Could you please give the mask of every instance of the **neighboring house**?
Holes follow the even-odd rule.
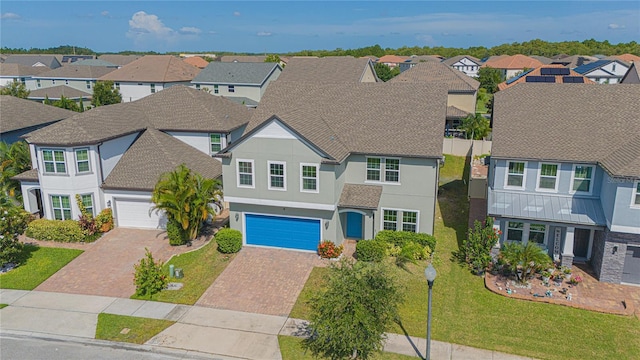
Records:
[[[72,111],[38,103],[31,101],[7,95],[0,95],[0,112],[1,116],[0,127],[0,141],[10,144],[19,140],[22,135],[72,116],[77,113]]]
[[[220,61],[223,62],[231,62],[252,63],[261,63],[265,62],[266,56],[264,55],[225,55],[220,57]]]
[[[586,77],[572,70],[561,65],[546,65],[541,67],[526,71],[502,83],[498,84],[498,89],[501,91],[521,83],[545,83],[549,84],[558,83],[577,83],[596,84]]]
[[[381,63],[386,65],[390,68],[392,69],[398,66],[402,63],[409,59],[408,58],[408,57],[403,56],[389,55],[384,55],[378,59],[377,63]]]
[[[46,67],[33,67],[15,63],[11,64],[0,63],[0,87],[6,86],[15,81],[18,81],[27,86],[27,82],[31,80],[33,76],[37,75],[41,73],[50,70]]]
[[[24,208],[31,213],[40,212],[46,219],[78,219],[80,212],[74,197],[80,195],[85,206],[95,215],[107,207],[112,208],[116,226],[154,229],[163,227],[166,220],[162,215],[151,211],[151,192],[162,174],[173,170],[182,163],[207,178],[219,178],[221,174],[221,161],[211,157],[240,135],[250,116],[248,109],[231,101],[183,86],[175,86],[136,102],[101,106],[25,135],[30,147],[33,170],[18,176],[24,196]]]
[[[88,60],[80,60],[76,62],[73,63],[73,65],[78,66],[97,66],[113,68],[118,68],[122,66],[103,60],[99,59],[90,59]]]
[[[401,72],[403,72],[411,68],[417,64],[417,63],[429,61],[435,61],[439,62],[443,60],[442,59],[435,55],[423,55],[415,56],[417,55],[413,55],[406,60],[398,65],[399,68]],[[377,63],[377,60],[373,61]]]
[[[91,101],[93,94],[89,92],[70,87],[66,85],[58,85],[51,87],[38,89],[36,90],[31,90],[28,97],[29,100],[33,100],[42,103],[47,99],[53,102],[61,99],[63,96],[74,101],[78,102],[82,100],[84,106],[86,110],[91,104]]]
[[[544,56],[534,55],[532,55],[528,57],[530,57],[537,60],[541,62],[542,64],[547,65],[551,64],[553,61],[552,59]]]
[[[98,60],[105,61],[109,63],[115,64],[120,67],[121,67],[130,63],[143,57],[143,55],[130,55],[110,54],[103,55],[99,55]]]
[[[206,68],[209,64],[210,63],[201,57],[197,56],[191,56],[183,59],[183,61],[189,64],[199,68],[202,69]]]
[[[526,70],[539,67],[545,65],[538,60],[521,54],[516,54],[516,55],[491,58],[484,63],[482,67],[490,67],[500,69],[505,79],[509,79]]]
[[[61,61],[60,61],[62,65],[68,65],[73,64],[76,62],[86,60],[92,60],[96,58],[94,55],[63,55]]]
[[[433,233],[435,203],[438,186],[438,174],[442,159],[442,116],[446,107],[446,89],[439,86],[427,87],[416,84],[360,84],[356,83],[322,84],[284,82],[276,81],[269,88],[240,139],[217,155],[222,158],[225,199],[229,204],[230,227],[242,231],[244,244],[311,251],[315,252],[321,240],[329,240],[341,245],[345,239],[371,239],[382,229]]]
[[[223,96],[242,104],[254,107],[258,104],[265,91],[270,83],[279,77],[282,71],[280,65],[273,63],[239,63],[232,62],[228,63],[216,62],[212,62],[193,79],[192,83],[198,89],[207,89],[212,95]]]
[[[636,63],[640,62],[640,56],[632,54],[626,53],[628,54],[616,55],[615,55],[609,58],[614,58],[624,62],[627,63],[632,63],[632,62]]]
[[[373,64],[369,58],[354,58],[350,56],[337,56],[320,58],[312,57],[292,57],[289,61],[279,77],[279,82],[301,82],[328,83],[355,83],[376,82],[380,81],[377,76]]]
[[[50,69],[54,69],[58,68],[62,66],[60,62],[56,56],[52,55],[32,55],[14,54],[7,57],[4,62],[6,64],[19,64],[27,66],[38,67],[47,67]]]
[[[638,130],[640,87],[635,85],[597,86],[582,84],[530,84],[517,86],[495,94],[493,118],[493,140],[489,180],[488,215],[496,217],[496,227],[503,231],[499,242],[535,242],[563,265],[568,266],[575,262],[590,262],[597,277],[604,282],[640,284],[640,134]]]
[[[620,81],[629,69],[630,65],[627,64],[619,60],[608,60],[604,59],[589,63],[585,65],[574,68],[574,71],[583,75],[595,82],[601,84],[618,84]]]
[[[448,90],[446,121],[446,130],[455,128],[459,126],[462,119],[471,114],[475,114],[477,94],[480,84],[478,81],[440,62],[429,61],[421,63],[391,79],[388,83],[408,83],[421,84],[424,86],[433,86],[444,85]]]
[[[87,66],[68,65],[36,75],[27,81],[27,89],[34,90],[63,85],[86,92],[92,93],[97,80],[103,76],[118,69],[117,68],[98,66]]]
[[[467,55],[460,55],[442,61],[444,64],[464,73],[468,76],[477,77],[479,68],[480,68],[481,64],[480,60],[474,57]]]
[[[553,59],[551,64],[559,64],[572,69],[589,63],[598,60],[598,58],[592,56],[574,55],[572,56],[566,56],[555,59]]]
[[[630,68],[621,80],[620,83],[623,84],[640,84],[640,73],[637,66],[635,62],[632,62]]]
[[[113,81],[115,86],[120,92],[124,103],[134,101],[176,85],[181,85],[190,86],[192,81],[200,71],[200,69],[191,65],[186,63],[181,59],[171,55],[147,55],[101,77],[97,80]]]

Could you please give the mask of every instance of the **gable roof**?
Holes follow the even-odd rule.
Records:
[[[93,94],[88,92],[83,91],[75,88],[70,87],[66,85],[59,85],[54,87],[40,88],[35,90],[31,90],[28,97],[30,99],[36,99],[38,100],[48,98],[52,100],[58,100],[63,96],[70,99],[77,99],[81,98],[87,99],[91,99]]]
[[[101,55],[97,58],[100,60],[106,61],[117,65],[122,66],[126,65],[144,56],[142,55],[132,55],[110,54],[104,54],[106,55]]]
[[[115,70],[117,68],[100,66],[79,66],[74,64],[72,65],[68,65],[41,73],[33,78],[78,79],[90,79],[92,80],[97,79]]]
[[[482,62],[478,59],[472,56],[468,55],[459,55],[441,61],[446,65],[451,66],[461,60],[465,58],[466,58],[472,61],[478,65]]]
[[[640,73],[637,66],[635,62],[631,62],[631,66],[627,72],[623,77],[620,82],[622,84],[640,84]]]
[[[61,65],[56,56],[52,55],[42,55],[20,54],[14,54],[9,56],[5,59],[4,63],[11,64],[11,63],[20,64],[28,66],[34,66],[38,63],[40,63],[51,69],[59,68]]]
[[[209,62],[208,62],[201,57],[197,56],[189,56],[191,57],[184,58],[183,61],[189,64],[197,67],[201,69],[203,69],[208,66]]]
[[[551,64],[561,64],[567,67],[572,68],[578,67],[594,61],[598,61],[598,58],[592,56],[576,55],[566,56],[558,59],[554,59]]]
[[[411,63],[415,64],[416,63],[428,61],[434,61],[438,62],[442,61],[442,59],[435,55],[413,55],[407,59],[403,62],[404,64]]]
[[[528,57],[530,57],[539,61],[543,64],[546,65],[551,64],[553,60],[547,57],[543,56],[536,55],[532,55]]]
[[[493,117],[493,135],[492,156],[496,158],[510,158],[598,163],[613,176],[624,176],[640,178],[640,134],[637,130],[640,110],[640,87],[636,85],[594,86],[583,84],[546,84],[532,83],[518,85],[495,94]]]
[[[274,117],[329,156],[329,160],[342,162],[350,153],[371,154],[431,158],[440,158],[442,154],[442,138],[447,98],[446,89],[441,86],[426,87],[418,84],[362,83],[344,84],[322,84],[281,82],[276,81],[266,91],[242,137],[236,145],[266,124],[270,123]]]
[[[154,129],[146,129],[124,154],[102,184],[102,189],[120,189],[149,191],[153,189],[162,174],[172,171],[178,166],[183,163],[190,169],[206,178],[218,178],[222,173],[222,167],[221,162],[170,135]]]
[[[476,92],[481,84],[476,80],[455,69],[440,62],[427,61],[427,62],[418,63],[413,67],[405,71],[388,81],[388,83],[405,83],[428,84],[443,84],[447,86],[449,92]]]
[[[66,120],[25,135],[28,142],[43,145],[72,146],[94,144],[149,128],[168,131],[229,132],[247,123],[251,113],[246,107],[232,102],[228,99],[183,86],[174,86],[134,102],[116,104],[98,107],[83,113],[78,113]]]
[[[263,55],[223,55],[225,56],[221,56],[220,61],[223,62],[230,62],[257,63],[264,62],[267,56]]]
[[[601,59],[603,60],[597,60],[581,66],[579,66],[573,69],[576,72],[582,74],[586,74],[602,67],[612,62],[613,60]]]
[[[290,59],[280,75],[277,81],[282,82],[288,81],[293,82],[341,83],[359,83],[367,69],[370,68],[374,75],[373,64],[369,58],[354,58],[350,56],[338,56],[321,58],[309,57],[294,57]]]
[[[281,67],[276,63],[236,63],[230,62],[226,63],[218,62],[212,62],[193,79],[192,83],[209,84],[242,84],[261,85],[266,81],[268,77],[275,69]]]
[[[200,71],[200,69],[192,65],[186,63],[177,57],[170,55],[147,55],[126,65],[99,78],[99,80],[106,80],[127,82],[154,82],[158,83],[179,82],[191,81]]]
[[[513,69],[535,68],[544,65],[543,63],[536,59],[520,54],[510,56],[506,56],[494,59],[490,59],[485,62],[483,66],[501,69]]]
[[[572,78],[577,77],[582,78],[582,83],[589,84],[594,84],[596,83],[582,75],[559,64],[553,65],[547,65],[539,67],[515,76],[508,80],[498,84],[498,89],[503,90],[518,84],[527,82],[527,76],[544,76],[545,78],[550,77],[554,77],[554,83],[565,83],[565,77],[571,77],[571,80],[566,79],[569,81],[576,81]],[[566,69],[565,72],[568,71],[568,75],[542,75],[542,69],[548,69],[550,68]]]
[[[17,76],[15,77],[24,76],[31,76],[39,74],[51,70],[46,67],[36,67],[13,63],[12,64],[0,63],[0,76]]]
[[[45,124],[61,120],[72,116],[77,113],[72,111],[36,102],[7,95],[0,95],[1,123],[0,132],[4,133],[17,130]]]

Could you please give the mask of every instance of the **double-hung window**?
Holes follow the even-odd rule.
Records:
[[[528,240],[529,242],[533,242],[539,244],[544,244],[545,238],[546,229],[546,225],[542,224],[535,224],[533,223],[529,225],[529,233]]]
[[[523,239],[524,227],[524,223],[520,222],[508,222],[507,227],[507,240],[510,241],[520,241],[520,243]]]
[[[238,187],[244,187],[253,188],[255,187],[254,182],[254,160],[239,160],[237,161]]]
[[[269,173],[269,177],[268,190],[286,190],[286,165],[284,162],[268,161]]]
[[[59,220],[68,220],[72,219],[70,197],[61,195],[51,195],[51,202],[53,211],[54,219]]]
[[[230,93],[234,93],[235,91],[235,86],[233,85],[229,85],[228,88],[228,92]]]
[[[380,175],[381,171],[381,159],[379,158],[367,158],[367,180],[374,181],[380,181],[381,177]]]
[[[572,191],[576,192],[591,193],[591,185],[593,181],[594,167],[589,165],[575,165],[573,172]]]
[[[214,94],[218,94],[219,92],[219,87],[218,85],[214,85]]]
[[[301,187],[300,191],[305,192],[312,192],[316,193],[319,192],[318,185],[318,177],[319,173],[317,164],[301,164]]]
[[[388,182],[399,182],[399,163],[400,163],[399,159],[385,159],[385,181]]]
[[[44,171],[46,173],[59,173],[61,174],[66,173],[66,166],[64,156],[64,150],[59,150],[47,149],[42,151],[43,155]]]
[[[640,207],[640,181],[636,181],[634,184],[632,197],[632,201],[631,205],[634,207]]]
[[[417,212],[407,211],[403,211],[402,226],[402,230],[404,231],[417,232]]]
[[[367,157],[366,180],[369,181],[379,181],[396,183],[399,182],[400,162],[398,159]]]
[[[150,84],[150,91],[152,94],[156,92],[155,84]]]
[[[538,184],[538,190],[551,191],[557,191],[558,179],[558,164],[541,163],[540,166]]]
[[[214,133],[210,133],[210,151],[212,156],[222,150],[222,138],[221,134]]]
[[[506,183],[505,187],[516,188],[524,188],[524,178],[525,162],[521,162],[509,161],[508,164],[508,170]]]
[[[81,201],[87,212],[93,216],[95,216],[93,202],[93,195],[91,194],[84,194],[82,195],[81,196]]]
[[[397,219],[398,211],[394,210],[386,210],[386,208],[383,212],[383,229],[386,230],[393,230],[393,231],[397,230]]]
[[[37,79],[37,88],[41,88],[41,80],[39,79]]]
[[[418,212],[416,211],[395,209],[382,209],[382,229],[385,230],[399,231],[418,232]]]
[[[87,148],[83,148],[81,149],[75,149],[75,155],[76,159],[77,171],[79,173],[85,173],[90,171],[89,154],[89,149]]]

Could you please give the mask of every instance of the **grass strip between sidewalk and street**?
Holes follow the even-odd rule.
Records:
[[[43,282],[82,253],[82,250],[59,248],[42,247],[34,245],[26,244],[21,255],[21,265],[14,269],[4,274],[0,275],[0,289],[32,290]]]
[[[103,340],[132,343],[139,344],[143,344],[156,335],[175,323],[174,321],[145,318],[111,314],[103,313],[99,313],[95,338]]]
[[[309,351],[305,351],[302,347],[302,339],[295,337],[278,335],[278,340],[282,357],[283,360],[313,360],[317,359]],[[415,357],[388,352],[384,352],[371,357],[372,360],[413,360],[417,358]]]

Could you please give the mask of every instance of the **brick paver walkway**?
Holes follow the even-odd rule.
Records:
[[[136,291],[133,282],[134,266],[145,254],[145,248],[149,249],[156,260],[166,261],[174,254],[179,254],[202,246],[206,242],[202,238],[194,242],[192,247],[181,246],[177,247],[170,246],[164,231],[154,230],[143,230],[116,228],[105,235],[94,243],[69,245],[60,243],[35,241],[25,238],[24,242],[35,242],[42,246],[79,248],[86,251],[36,288],[35,290],[44,291],[107,296],[128,298]]]
[[[244,247],[211,286],[198,301],[196,305],[232,310],[281,316],[288,316],[313,267],[319,265],[320,261],[315,253],[253,247]]]

